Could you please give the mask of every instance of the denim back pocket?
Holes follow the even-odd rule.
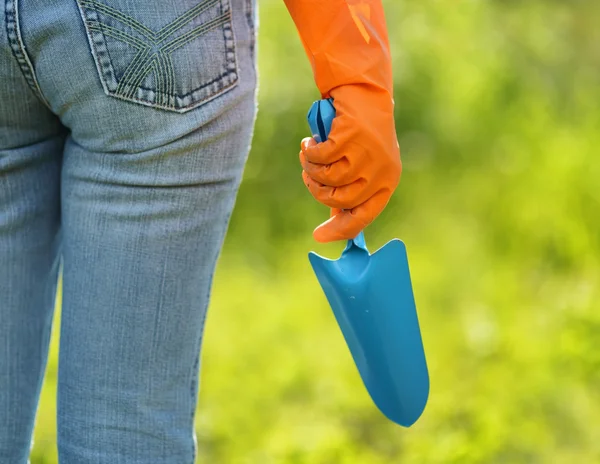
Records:
[[[177,112],[183,112],[193,109],[235,87],[238,82],[238,74],[230,0],[182,0],[175,2],[160,0],[131,1],[127,0],[77,0],[85,26],[102,85],[107,95],[145,105]]]

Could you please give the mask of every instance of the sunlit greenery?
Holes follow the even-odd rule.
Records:
[[[404,165],[402,182],[384,214],[366,232],[372,250],[396,236],[406,244],[431,377],[430,401],[422,418],[409,430],[391,424],[375,409],[361,383],[338,328],[309,265],[306,253],[312,249],[334,258],[340,253],[342,244],[318,245],[312,241],[311,231],[329,212],[310,197],[301,180],[297,154],[300,139],[307,134],[305,115],[310,103],[318,98],[302,48],[282,0],[260,0],[260,111],[251,155],[216,277],[203,352],[201,393],[197,419],[200,463],[313,464],[467,463],[600,463],[600,22],[600,4],[592,1],[490,1],[385,0],[394,58],[397,124]],[[56,463],[54,404],[57,352],[55,339],[39,413],[32,464]]]

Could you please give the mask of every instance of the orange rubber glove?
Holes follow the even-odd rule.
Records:
[[[332,208],[330,219],[316,228],[313,235],[318,242],[327,242],[354,238],[382,212],[399,182],[402,168],[394,120],[393,81],[387,29],[381,0],[284,0],[295,24],[312,67],[315,81],[323,99],[333,97],[336,113],[327,142],[318,143],[312,138],[305,138],[301,144],[300,160],[303,168],[303,178],[311,194],[320,202]]]

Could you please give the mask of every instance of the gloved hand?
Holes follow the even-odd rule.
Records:
[[[399,182],[401,173],[401,161],[394,120],[393,83],[387,30],[381,0],[285,0],[312,66],[315,80],[323,98],[333,97],[336,113],[327,142],[317,143],[312,137],[302,140],[300,156],[305,184],[316,199],[331,208],[331,218],[316,228],[313,235],[317,241],[326,242],[353,238],[377,217],[385,207]]]

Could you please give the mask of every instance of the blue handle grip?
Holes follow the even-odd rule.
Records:
[[[311,130],[311,134],[318,142],[322,142],[326,141],[331,130],[332,123],[336,113],[333,103],[333,99],[331,98],[314,102],[309,111],[307,117],[309,126]]]
[[[311,135],[315,138],[318,143],[326,141],[331,130],[332,124],[336,114],[335,108],[333,104],[333,99],[329,98],[314,102],[307,115],[307,119],[311,130]],[[349,250],[354,246],[362,249],[368,252],[363,232],[361,231],[358,236],[351,240],[349,240],[345,251]]]

